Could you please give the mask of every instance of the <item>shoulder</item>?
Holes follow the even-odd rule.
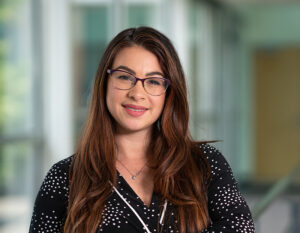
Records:
[[[229,163],[228,163],[226,159],[220,151],[211,145],[207,144],[201,144],[200,147],[201,150],[207,160],[210,167],[211,172],[210,173],[211,175],[209,185],[210,188],[214,186],[215,184],[224,185],[232,184],[237,185],[237,183]]]
[[[54,173],[58,172],[62,173],[60,172],[68,172],[71,164],[74,157],[74,155],[70,156],[57,162],[54,164],[53,164],[48,173],[49,174],[54,172]]]
[[[47,232],[62,232],[63,223],[65,218],[68,203],[69,189],[69,171],[73,156],[71,156],[58,162],[53,165],[48,172],[41,186],[36,198],[29,231],[30,233]]]
[[[59,161],[60,162],[57,162],[53,165],[52,166],[48,172],[46,176],[46,178],[64,179],[66,179],[68,176],[69,171],[74,155],[70,156],[69,157]],[[58,177],[57,175],[59,174],[60,176]]]
[[[249,208],[244,198],[238,188],[236,180],[228,163],[222,154],[217,149],[210,145],[206,144],[200,146],[211,168],[211,177],[208,186],[208,194],[207,192],[209,214],[211,219],[211,225],[203,232],[218,232],[221,230],[225,232],[255,232],[254,225]]]
[[[46,196],[50,196],[51,199],[55,196],[61,196],[61,198],[68,198],[69,178],[69,170],[73,159],[73,155],[56,163],[50,168],[42,184],[39,194],[41,197]]]
[[[200,144],[199,146],[208,162],[210,166],[212,175],[217,175],[224,172],[227,172],[232,173],[231,168],[229,164],[221,152],[213,146],[209,144],[205,143],[206,144]]]

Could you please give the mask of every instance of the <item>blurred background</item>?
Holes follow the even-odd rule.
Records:
[[[118,32],[125,28],[145,25],[154,27],[168,36],[174,44],[182,61],[188,82],[191,117],[191,132],[196,140],[222,140],[214,145],[221,150],[231,165],[242,192],[250,205],[258,233],[300,233],[300,175],[299,171],[300,157],[300,1],[278,0],[83,0],[0,0],[0,233],[28,232],[34,199],[45,175],[53,163],[72,154],[81,128],[85,118],[86,108],[97,66],[106,45]]]

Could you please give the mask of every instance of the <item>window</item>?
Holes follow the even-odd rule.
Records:
[[[32,170],[35,150],[37,144],[34,138],[33,113],[34,107],[33,100],[31,68],[31,44],[29,8],[29,0],[21,1],[1,1],[0,24],[0,224],[0,232],[4,233],[9,232],[24,232],[28,227],[28,219],[31,213]]]

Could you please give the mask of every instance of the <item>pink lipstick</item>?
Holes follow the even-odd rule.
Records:
[[[130,104],[127,104],[123,105],[123,106],[125,110],[130,116],[137,117],[142,116],[148,109],[142,106],[139,106]]]

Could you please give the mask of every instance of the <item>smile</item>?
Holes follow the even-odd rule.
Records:
[[[131,116],[134,117],[138,117],[143,115],[148,109],[142,106],[131,105],[127,104],[129,105],[123,105],[123,108],[124,106],[126,112]]]
[[[136,109],[128,107],[125,107],[130,110],[139,112],[144,111],[146,111],[146,109]]]

